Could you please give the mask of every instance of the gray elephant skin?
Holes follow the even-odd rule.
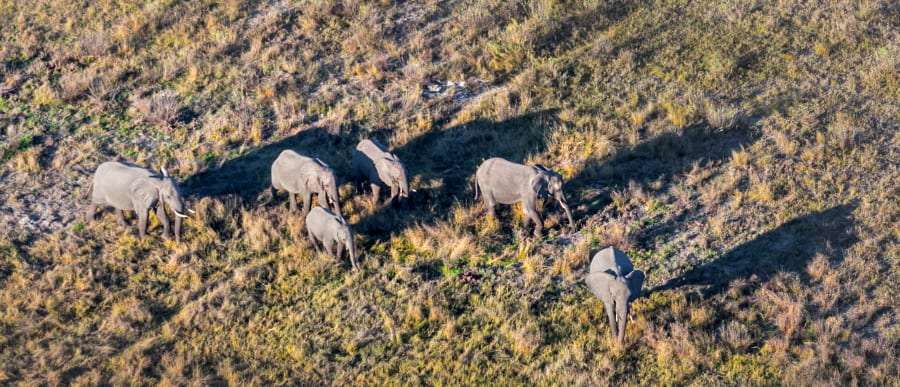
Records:
[[[383,145],[371,139],[367,139],[360,142],[353,152],[352,165],[356,177],[369,182],[372,190],[373,199],[377,204],[382,187],[389,188],[391,193],[385,204],[390,205],[398,197],[407,198],[410,191],[405,167],[397,156],[387,151]]]
[[[540,237],[543,227],[543,222],[537,207],[538,197],[553,196],[564,210],[570,226],[574,223],[562,189],[563,183],[561,175],[540,165],[534,166],[529,166],[516,163],[500,158],[491,158],[483,162],[476,171],[475,197],[476,201],[480,192],[484,202],[491,216],[496,217],[494,208],[497,203],[510,205],[519,202],[523,202],[526,228],[529,222],[535,223],[534,236]]]
[[[602,300],[608,317],[610,326],[620,344],[624,341],[630,302],[640,295],[645,276],[641,270],[634,270],[631,262],[626,254],[612,247],[608,247],[594,255],[588,273],[585,278],[585,282],[593,294]]]
[[[348,253],[353,269],[357,269],[356,253],[357,253],[353,234],[345,220],[341,217],[322,207],[316,206],[307,214],[305,221],[308,237],[318,253],[322,244],[328,254],[336,258],[340,259],[345,248]]]
[[[332,169],[318,158],[313,158],[301,155],[292,150],[283,150],[272,164],[271,173],[271,181],[273,189],[288,192],[291,212],[296,212],[297,208],[296,195],[301,195],[303,202],[303,213],[307,214],[310,210],[312,195],[317,194],[319,205],[332,208],[335,213],[340,213],[340,206],[336,178]]]
[[[86,220],[93,220],[98,206],[109,206],[115,209],[119,224],[123,226],[127,224],[124,218],[124,211],[135,211],[138,218],[138,230],[141,237],[145,237],[149,211],[155,207],[157,216],[163,228],[164,236],[169,237],[170,227],[164,206],[168,206],[175,216],[174,227],[175,240],[180,242],[181,218],[187,217],[183,200],[178,188],[173,180],[163,168],[159,174],[147,169],[118,162],[106,162],[98,166],[93,176],[91,195],[91,201],[85,213]]]

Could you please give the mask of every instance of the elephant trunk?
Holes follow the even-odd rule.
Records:
[[[402,174],[398,180],[400,180],[400,196],[401,198],[405,198],[409,197],[409,183],[406,179],[406,174]]]
[[[555,195],[556,200],[558,201],[560,205],[563,209],[567,217],[570,227],[574,227],[574,222],[568,205],[567,204],[565,197],[562,191],[558,191]]]
[[[327,187],[327,200],[331,206],[335,213],[335,214],[340,215],[340,211],[339,196],[336,184],[332,183]]]
[[[180,196],[176,196],[167,203],[174,214],[175,215],[173,231],[176,242],[180,242],[180,233],[183,219],[188,217],[184,212],[186,207],[184,204],[183,200]]]
[[[627,299],[623,300],[617,300],[616,305],[617,331],[617,340],[620,344],[624,342],[627,323],[627,319],[629,308],[629,304]]]

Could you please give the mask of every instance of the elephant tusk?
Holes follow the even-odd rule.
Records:
[[[187,211],[191,214],[196,214],[196,212],[192,209],[187,209]]]
[[[176,211],[173,210],[174,214],[178,217],[184,218],[188,218],[188,216],[180,213]]]

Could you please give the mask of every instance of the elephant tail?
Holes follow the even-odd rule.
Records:
[[[83,200],[87,201],[91,198],[91,194],[93,189],[93,178],[89,183],[86,190],[83,192],[82,197]]]
[[[477,178],[475,179],[474,180],[474,188],[475,194],[474,199],[477,201],[479,197],[479,186]]]

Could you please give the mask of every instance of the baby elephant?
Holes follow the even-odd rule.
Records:
[[[609,247],[595,254],[590,265],[589,273],[585,276],[585,281],[592,293],[601,299],[604,304],[610,325],[620,345],[624,340],[630,302],[639,296],[645,276],[641,270],[634,270],[631,262],[626,254],[612,247]]]
[[[180,241],[181,218],[187,217],[183,212],[185,207],[182,197],[177,187],[163,167],[159,175],[150,170],[117,162],[106,162],[98,166],[93,176],[91,195],[91,201],[85,213],[86,220],[93,220],[98,206],[109,206],[115,208],[119,225],[127,225],[124,216],[124,211],[135,211],[138,217],[138,230],[141,237],[145,237],[149,210],[155,207],[157,216],[163,228],[164,236],[169,237],[169,222],[163,205],[168,205],[175,216],[174,229],[175,240]]]
[[[310,210],[313,192],[318,196],[319,205],[331,207],[335,213],[340,213],[339,197],[334,173],[330,167],[317,158],[303,156],[291,150],[284,150],[273,163],[271,169],[271,182],[274,189],[288,192],[290,204],[290,210],[294,213],[297,209],[295,194],[302,195],[303,203],[303,213],[307,214]]]
[[[328,254],[340,259],[344,248],[346,248],[354,270],[358,269],[356,258],[356,248],[352,232],[350,230],[349,226],[343,218],[322,207],[316,206],[307,215],[305,221],[309,240],[319,253],[320,249],[319,244],[321,243]]]
[[[402,198],[408,198],[409,188],[406,169],[397,156],[386,151],[384,146],[370,139],[366,139],[360,142],[353,153],[352,163],[355,175],[359,178],[370,182],[374,201],[378,202],[382,186],[391,189],[391,195],[385,204],[390,205],[398,195]]]
[[[570,226],[574,223],[562,189],[563,184],[561,175],[540,165],[530,166],[514,163],[501,158],[492,158],[483,162],[476,171],[475,199],[477,200],[480,191],[483,197],[484,202],[491,216],[495,217],[494,206],[498,203],[510,205],[522,201],[525,214],[526,227],[530,221],[535,223],[534,233],[535,237],[541,237],[543,222],[537,208],[537,198],[545,196],[553,195],[565,212]]]

